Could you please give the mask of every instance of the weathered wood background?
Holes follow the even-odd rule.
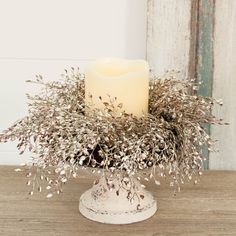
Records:
[[[218,126],[206,127],[215,139],[219,140],[216,147],[221,151],[217,153],[210,153],[208,161],[206,163],[206,167],[212,169],[232,169],[236,170],[236,153],[233,146],[236,142],[236,97],[234,94],[236,90],[236,81],[234,77],[236,74],[236,1],[230,0],[148,0],[148,9],[147,58],[151,66],[153,73],[161,75],[168,69],[177,69],[182,71],[183,78],[190,77],[194,77],[198,80],[202,80],[203,84],[199,92],[204,95],[222,99],[224,103],[224,107],[215,109],[213,112],[222,117],[225,121],[230,122],[230,126]]]
[[[215,154],[210,155],[210,167],[213,169],[236,169],[236,151],[234,150],[236,142],[236,1],[232,0],[217,0],[215,8],[215,23],[214,46],[214,66],[213,91],[213,97],[223,98],[224,105],[222,109],[213,111],[217,114],[221,114],[226,121],[230,122],[230,126],[226,127],[212,127],[212,135],[218,139],[219,139],[219,146],[220,152]]]

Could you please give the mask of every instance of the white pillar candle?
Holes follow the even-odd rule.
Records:
[[[112,98],[116,97],[118,102],[123,104],[122,109],[127,113],[131,113],[139,117],[143,115],[147,114],[148,110],[149,84],[149,67],[147,62],[143,60],[128,60],[113,58],[107,58],[98,60],[91,64],[87,69],[85,73],[85,101],[88,106],[92,101],[93,108],[97,108],[101,109],[105,107],[99,99],[99,97],[102,97],[102,101],[108,101],[108,95]],[[92,95],[92,98],[89,96]]]

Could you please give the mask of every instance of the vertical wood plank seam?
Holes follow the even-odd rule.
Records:
[[[190,28],[190,43],[189,54],[188,73],[188,79],[196,79],[197,73],[197,67],[198,59],[197,55],[198,49],[198,44],[199,24],[199,0],[192,0],[191,5],[191,9]],[[194,92],[194,91],[190,91],[192,95]]]
[[[212,78],[211,82],[212,80],[211,87],[211,96],[213,96],[213,90],[214,76],[215,60],[214,61],[215,55],[214,45],[215,37],[215,16],[216,0],[213,0],[213,6],[212,21]]]

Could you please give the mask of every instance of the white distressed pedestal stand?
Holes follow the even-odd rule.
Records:
[[[128,192],[125,188],[126,186],[123,182],[122,187],[119,181],[115,179],[112,180],[112,185],[113,187],[111,192],[111,186],[108,185],[110,180],[106,181],[105,177],[101,177],[98,183],[88,190],[81,196],[79,206],[79,212],[87,218],[98,222],[112,224],[127,224],[142,221],[154,215],[157,209],[157,204],[151,193],[144,189],[141,185],[136,179],[132,178],[128,178],[128,185],[136,186],[134,190],[133,188],[128,196]]]

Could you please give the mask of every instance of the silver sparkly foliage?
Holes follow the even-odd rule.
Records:
[[[0,135],[0,142],[6,142],[10,140],[18,140],[17,148],[22,155],[27,148],[32,154],[32,162],[26,166],[27,172],[27,185],[32,186],[31,195],[36,191],[42,192],[41,182],[46,181],[46,189],[50,191],[47,196],[49,198],[62,192],[62,185],[72,178],[77,177],[80,167],[88,167],[97,172],[107,173],[111,176],[121,176],[125,178],[135,174],[138,179],[142,178],[147,181],[153,179],[156,184],[160,185],[160,177],[170,176],[170,186],[175,186],[178,190],[181,183],[198,178],[203,167],[203,147],[211,148],[213,142],[202,126],[206,124],[222,124],[222,120],[218,119],[211,114],[212,107],[219,102],[212,98],[199,96],[194,92],[198,85],[193,81],[177,79],[171,72],[163,77],[150,78],[149,105],[149,113],[140,118],[124,112],[118,98],[110,98],[110,102],[103,102],[103,97],[99,98],[104,107],[103,111],[86,107],[85,102],[85,90],[84,75],[77,69],[72,68],[70,72],[66,71],[61,80],[52,82],[45,82],[41,76],[37,76],[36,80],[27,82],[36,83],[43,87],[40,94],[32,96],[28,94],[29,108],[29,114],[11,126]]]

